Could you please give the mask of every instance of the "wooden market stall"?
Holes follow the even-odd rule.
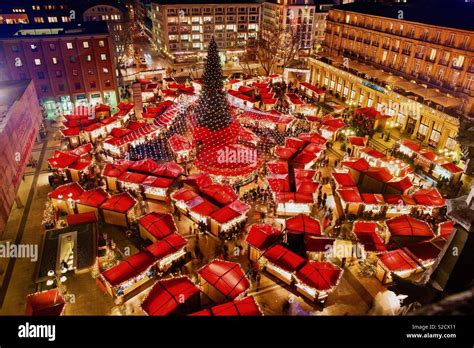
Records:
[[[265,263],[265,270],[271,274],[284,282],[289,285],[291,285],[293,280],[293,273],[297,271],[305,262],[305,259],[289,250],[281,245],[275,245],[270,248],[264,252],[263,256]]]
[[[73,183],[63,185],[58,187],[47,195],[55,209],[68,214],[74,214],[76,206],[76,200],[84,193],[84,189],[77,183],[73,182]]]
[[[153,242],[160,240],[177,231],[177,227],[174,221],[173,217],[170,213],[156,212],[152,212],[143,216],[138,219],[138,224],[140,236],[143,239],[147,239]]]
[[[253,224],[249,226],[246,241],[249,247],[249,253],[248,251],[249,258],[254,264],[260,266],[260,260],[262,255],[268,248],[281,242],[283,236],[283,232],[270,225],[266,224]]]
[[[213,307],[189,314],[191,316],[228,316],[226,317],[235,316],[262,316],[263,314],[253,296],[249,296],[244,298],[221,304]]]
[[[114,195],[107,199],[100,207],[105,223],[126,227],[129,227],[132,220],[134,220],[137,214],[138,205],[136,200],[128,193],[124,192],[119,194]]]
[[[94,212],[97,218],[100,218],[99,211],[99,207],[111,196],[101,188],[97,188],[83,192],[76,200],[76,205],[78,213]]]

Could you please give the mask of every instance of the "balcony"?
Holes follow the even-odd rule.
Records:
[[[410,55],[411,53],[411,51],[406,49],[403,49],[402,52],[402,54],[406,55]]]
[[[453,64],[452,63],[451,67],[456,70],[462,71],[463,70],[463,66],[457,66]]]
[[[422,59],[423,57],[423,53],[415,53],[415,58]]]

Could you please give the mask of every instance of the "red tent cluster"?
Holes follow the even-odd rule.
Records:
[[[236,300],[219,305],[190,314],[190,316],[261,316],[263,315],[254,298],[250,296],[242,299]]]

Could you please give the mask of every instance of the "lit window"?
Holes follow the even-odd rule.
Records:
[[[39,66],[40,64],[41,66],[41,59],[37,58],[35,59],[34,60],[35,65]]]
[[[85,48],[89,48],[89,42],[88,41],[84,41],[83,43],[83,47]]]
[[[55,57],[52,58],[52,62],[55,66],[58,62],[56,57]]]
[[[106,61],[107,59],[106,54],[101,54],[101,59],[102,61]]]
[[[67,42],[66,46],[68,47],[66,48],[70,50],[73,49],[73,44],[71,42]]]
[[[87,55],[86,58],[86,59],[88,62],[92,61],[92,56],[91,55]]]
[[[100,40],[99,43],[99,47],[104,47],[105,45],[104,41],[102,40]]]
[[[109,72],[108,68],[104,67],[103,66],[103,70],[102,68],[104,74],[110,73]]]

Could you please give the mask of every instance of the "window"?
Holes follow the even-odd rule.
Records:
[[[87,48],[85,49],[89,48],[89,42],[88,41],[84,41],[83,44],[83,48]]]
[[[436,57],[437,50],[435,49],[431,49],[431,50],[429,58],[432,61],[434,61]]]
[[[58,64],[57,58],[55,57],[53,57],[52,60],[52,64],[56,65],[57,64]]]
[[[92,56],[91,55],[87,55],[86,57],[86,61],[90,62],[91,60],[92,62]]]
[[[94,75],[93,70],[89,69],[88,71],[88,75]]]
[[[61,78],[62,76],[62,71],[60,70],[56,70],[55,75],[57,78]]]
[[[74,56],[70,56],[69,59],[70,63],[75,63],[76,61],[76,57]]]
[[[77,81],[74,85],[76,90],[80,90],[81,88],[81,84],[78,82]]]
[[[46,85],[42,85],[40,86],[40,90],[42,93],[46,93],[48,90],[48,86]]]
[[[78,70],[74,69],[72,71],[72,75],[74,76],[78,76]]]
[[[58,87],[59,91],[64,92],[65,90],[65,85],[63,84],[59,84]]]
[[[441,132],[442,128],[440,123],[436,123],[436,121],[433,126],[432,132],[431,132],[429,140],[429,145],[433,147],[437,147],[441,134]]]
[[[50,43],[49,45],[50,51],[55,51],[56,49],[56,47],[54,43]]]
[[[107,58],[106,54],[101,54],[101,56],[100,56],[102,61],[106,61],[107,59]]]
[[[418,140],[424,140],[427,134],[429,127],[429,120],[428,120],[425,118],[423,118],[419,127],[417,137]]]
[[[447,140],[446,143],[445,147],[449,150],[454,150],[456,146],[455,134],[456,133],[452,131],[449,135]]]
[[[105,80],[104,84],[105,84],[106,87],[111,87],[111,81],[109,80]]]
[[[67,42],[66,45],[66,46],[68,50],[72,50],[73,48],[73,44],[71,42]]]
[[[38,79],[45,79],[45,75],[44,72],[38,72],[37,75],[38,75]]]
[[[105,47],[105,44],[103,40],[100,40],[99,43],[99,47]]]
[[[17,45],[13,45],[11,46],[12,52],[19,52],[19,47]]]
[[[105,67],[104,66],[102,70],[104,74],[108,74],[109,73],[109,69]]]
[[[460,55],[454,59],[453,63],[453,67],[458,68],[462,68],[462,65],[463,67],[465,57],[462,55]]]
[[[90,88],[96,88],[97,86],[96,87],[96,83],[97,82],[94,81],[90,82]]]
[[[58,22],[58,18],[56,17],[48,17],[48,22],[51,23],[56,23]]]
[[[40,66],[41,64],[41,59],[37,58],[35,60],[34,58],[34,63],[36,66]]]
[[[35,52],[39,51],[38,50],[38,49],[37,45],[33,44],[30,45],[32,51]]]

